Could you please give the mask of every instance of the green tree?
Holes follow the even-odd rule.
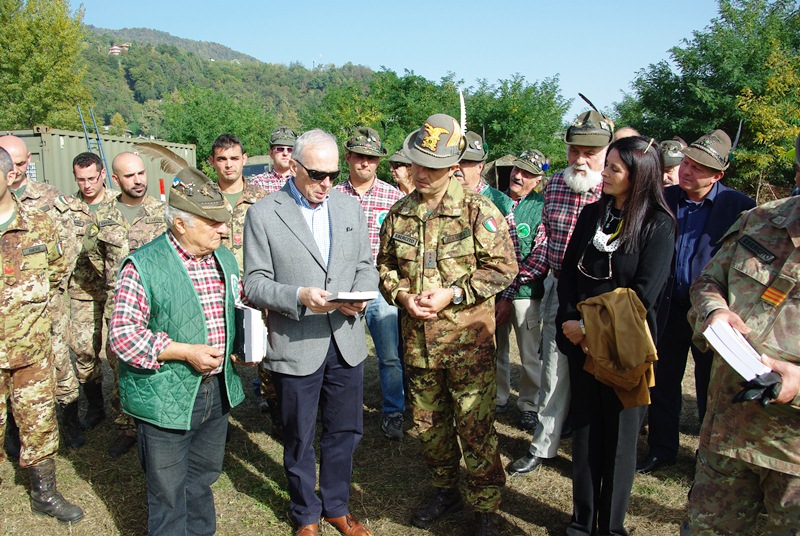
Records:
[[[81,54],[84,32],[82,24],[83,11],[70,12],[69,0],[0,0],[0,49],[3,57],[0,66],[0,125],[1,129],[30,128],[37,124],[46,124],[52,127],[74,129],[80,126],[76,105],[87,107],[91,104],[91,96],[84,80],[86,65]]]
[[[112,117],[110,123],[109,134],[117,136],[123,136],[129,128],[127,123],[121,114],[117,112]]]

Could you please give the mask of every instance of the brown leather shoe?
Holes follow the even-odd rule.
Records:
[[[332,525],[344,536],[371,536],[372,534],[365,526],[348,514],[348,515],[335,518],[324,517],[325,521]]]
[[[304,525],[298,528],[296,532],[295,531],[295,536],[318,536],[318,524],[316,523],[314,524]]]

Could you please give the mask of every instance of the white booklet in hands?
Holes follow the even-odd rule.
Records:
[[[771,371],[771,369],[762,363],[759,353],[754,349],[740,332],[732,327],[725,320],[716,320],[704,330],[703,335],[716,352],[740,375],[748,382],[757,376]]]
[[[325,299],[329,302],[333,302],[350,303],[373,300],[378,298],[378,291],[358,291],[354,292],[341,292],[332,294]]]
[[[236,312],[236,320],[243,329],[243,340],[239,341],[243,345],[244,361],[247,363],[260,363],[266,354],[268,331],[263,320],[262,311],[240,303],[235,304]]]

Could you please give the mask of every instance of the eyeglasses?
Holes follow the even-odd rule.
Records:
[[[276,146],[278,147],[274,147],[271,149],[277,153],[283,153],[292,154],[293,150],[293,148],[292,147],[284,146]]]
[[[597,281],[601,281],[610,280],[613,274],[612,267],[612,253],[606,253],[608,258],[608,277],[597,277],[589,274],[587,270],[584,265],[584,258],[587,248],[592,247],[589,243],[584,251],[578,263],[578,270],[585,276],[593,280]]]
[[[76,178],[76,181],[78,184],[95,183],[99,181],[102,174],[103,173],[99,173],[98,175],[94,177],[84,178]]]
[[[332,171],[322,171],[314,170],[310,169],[305,166],[298,160],[293,160],[304,169],[308,175],[310,179],[320,182],[329,177],[332,183],[337,179],[340,174],[340,170]]]

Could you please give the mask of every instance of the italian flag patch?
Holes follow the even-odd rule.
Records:
[[[497,224],[494,218],[495,217],[490,217],[485,220],[483,224],[484,226],[488,231],[493,233],[497,231]]]

